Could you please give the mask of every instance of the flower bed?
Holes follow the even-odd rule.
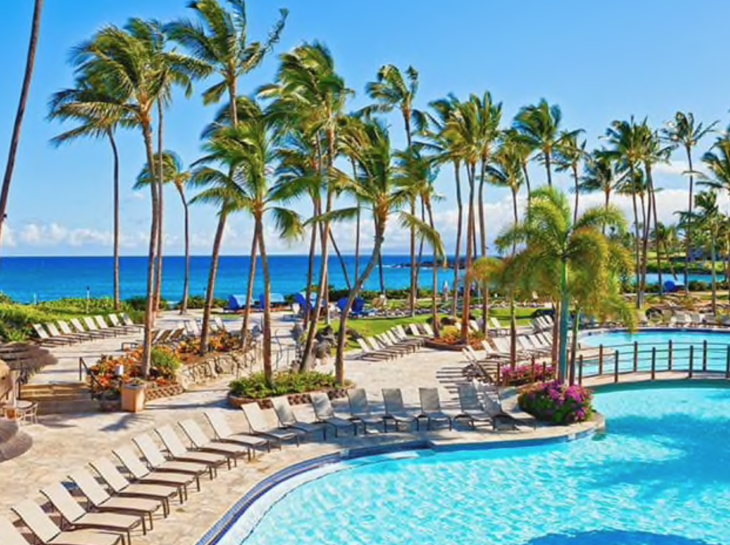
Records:
[[[582,422],[590,418],[593,412],[592,403],[592,391],[577,385],[568,386],[558,381],[543,383],[523,388],[520,393],[518,400],[520,408],[541,421],[561,425]]]
[[[459,351],[465,346],[461,338],[461,332],[460,328],[454,327],[445,327],[442,332],[440,338],[430,339],[426,340],[426,346],[433,349],[451,351]],[[470,331],[469,336],[469,345],[476,350],[482,350],[481,342],[485,339],[483,333]]]
[[[544,366],[538,365],[534,366],[530,365],[523,365],[513,368],[506,366],[502,368],[502,381],[505,386],[521,386],[538,382],[554,381],[556,377],[555,369],[551,366]]]
[[[332,398],[345,397],[349,384],[344,388],[337,386],[333,375],[312,371],[302,373],[286,372],[275,375],[273,388],[266,384],[263,373],[257,373],[246,378],[240,379],[231,383],[228,398],[229,403],[238,408],[243,404],[257,401],[262,408],[271,408],[271,398],[286,395],[292,405],[310,403],[310,393],[319,392],[326,392]]]

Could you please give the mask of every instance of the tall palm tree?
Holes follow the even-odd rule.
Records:
[[[231,10],[226,10],[218,0],[198,0],[190,3],[189,7],[196,12],[199,23],[185,19],[170,23],[166,27],[166,31],[170,38],[184,46],[196,59],[208,65],[210,72],[217,72],[222,80],[202,92],[205,105],[219,103],[223,96],[227,93],[232,123],[235,127],[238,121],[235,105],[238,95],[238,79],[260,66],[266,56],[280,40],[289,11],[285,9],[280,10],[280,18],[270,31],[265,42],[248,42],[248,21],[245,0],[228,0]]]
[[[21,131],[31,85],[32,77],[34,71],[36,54],[40,31],[40,26],[44,0],[35,0],[30,39],[25,71],[18,108],[16,113],[5,172],[2,187],[0,191],[0,241],[7,214],[7,208],[9,195],[20,139]]]
[[[417,129],[423,126],[424,120],[424,115],[413,107],[419,86],[418,71],[410,65],[405,72],[405,77],[395,65],[386,65],[381,67],[374,82],[369,82],[366,86],[366,92],[370,98],[376,101],[375,105],[366,108],[367,111],[388,112],[398,108],[403,118],[407,144],[407,152],[411,153],[413,142],[413,132],[412,125],[415,124]],[[411,316],[415,315],[418,286],[418,273],[416,259],[416,235],[415,228],[410,229],[410,291],[409,304]],[[410,211],[411,215],[416,215],[416,201],[415,197],[410,200]]]
[[[299,367],[305,369],[311,360],[313,345],[322,306],[328,300],[328,265],[330,229],[329,215],[333,210],[334,198],[338,190],[335,181],[339,175],[335,167],[338,150],[339,129],[345,110],[347,98],[352,94],[336,71],[335,62],[328,48],[319,42],[304,44],[281,56],[281,64],[276,77],[276,83],[259,88],[259,97],[274,100],[267,109],[267,115],[285,131],[293,126],[298,126],[317,135],[318,171],[325,187],[322,210],[323,221],[318,222],[320,229],[321,259],[317,301],[307,333],[304,349],[304,355]]]
[[[119,310],[120,306],[120,164],[115,132],[122,121],[120,116],[124,113],[118,110],[100,109],[91,111],[86,107],[89,102],[95,102],[100,96],[106,100],[107,90],[103,88],[104,82],[98,81],[93,83],[80,77],[76,83],[75,87],[55,93],[51,99],[49,118],[64,121],[74,121],[77,126],[54,137],[51,142],[55,147],[82,138],[105,138],[109,141],[113,158],[113,262],[113,300],[115,310]]]
[[[693,166],[692,150],[696,147],[700,140],[713,131],[719,122],[717,120],[706,127],[700,122],[696,122],[693,113],[688,113],[677,111],[673,120],[661,131],[664,137],[672,146],[684,148],[688,165],[689,188],[688,205],[688,212],[685,237],[686,246],[685,265],[685,294],[689,294],[689,265],[692,253],[692,216],[694,201],[694,184],[695,172]]]
[[[514,120],[514,128],[520,136],[522,141],[530,148],[539,152],[541,161],[546,169],[548,186],[552,186],[552,176],[551,167],[553,156],[560,139],[564,136],[560,132],[560,127],[562,120],[562,111],[558,105],[550,105],[544,98],[536,105],[529,105],[521,108]]]
[[[518,195],[521,188],[525,181],[520,151],[516,149],[514,140],[503,134],[502,143],[498,151],[494,154],[493,163],[488,169],[490,180],[494,185],[509,188],[512,196],[513,212],[513,221],[515,225],[519,223],[518,202]],[[492,274],[494,272],[491,268],[487,267]]]
[[[443,254],[439,235],[415,216],[400,211],[410,199],[409,192],[396,183],[396,175],[390,139],[386,126],[380,121],[370,119],[365,122],[364,130],[367,138],[367,145],[357,151],[358,178],[345,184],[343,189],[356,195],[364,208],[371,210],[374,227],[374,243],[371,256],[361,276],[357,278],[353,287],[349,293],[346,309],[341,315],[335,365],[336,380],[338,384],[345,384],[344,365],[348,311],[375,267],[385,236],[389,220],[394,215],[398,215],[402,226],[408,228],[412,226],[436,248],[436,253]],[[355,207],[336,211],[331,214],[332,219],[349,219],[356,211]]]
[[[580,193],[579,189],[580,177],[579,170],[581,164],[586,157],[586,140],[579,141],[579,135],[583,130],[578,130],[570,132],[563,131],[559,140],[556,157],[557,171],[570,171],[573,178],[575,198],[574,204],[573,221],[577,221]]]
[[[523,222],[504,231],[497,239],[497,246],[504,250],[515,244],[525,244],[524,249],[516,255],[516,259],[528,261],[531,267],[523,269],[525,273],[553,289],[558,286],[557,293],[560,319],[559,326],[559,339],[554,339],[559,351],[558,366],[560,380],[568,379],[568,319],[572,300],[575,294],[570,290],[576,283],[572,280],[579,275],[592,279],[596,286],[607,284],[611,279],[612,268],[613,242],[600,232],[604,222],[614,226],[621,232],[625,223],[622,213],[612,206],[607,211],[602,207],[590,208],[573,223],[570,204],[566,196],[553,188],[547,187],[534,191]]]
[[[143,32],[141,25],[134,23],[123,29],[112,25],[102,29],[91,40],[74,49],[73,61],[76,66],[77,76],[105,82],[105,88],[114,91],[113,95],[99,97],[84,104],[84,110],[90,115],[103,110],[124,118],[126,125],[139,127],[142,132],[148,164],[154,164],[153,140],[152,136],[153,110],[169,89],[169,73],[160,69],[159,50],[157,46],[158,34],[156,25],[150,24],[150,28]],[[151,334],[154,318],[155,263],[159,224],[159,177],[155,172],[151,185],[152,206],[148,270],[142,369],[145,376],[149,370],[151,359]],[[165,67],[182,77],[186,74],[191,78],[195,72],[186,58],[174,52],[166,52]]]
[[[578,191],[584,193],[602,192],[604,196],[604,207],[608,209],[610,202],[611,195],[623,181],[628,173],[624,170],[622,170],[620,165],[613,155],[601,149],[597,149],[587,156],[585,171],[577,187]],[[602,232],[605,234],[605,225]]]
[[[518,131],[513,128],[508,128],[503,135],[503,141],[509,144],[512,154],[519,159],[526,188],[528,201],[528,206],[531,192],[531,184],[528,169],[532,154],[534,150],[530,144],[525,142]]]
[[[190,261],[189,211],[189,204],[186,197],[185,189],[191,177],[191,172],[185,169],[179,155],[170,151],[164,151],[163,158],[162,184],[173,184],[180,197],[184,213],[184,276],[183,293],[180,305],[180,314],[187,313],[187,308],[189,293]],[[137,190],[151,185],[151,179],[149,165],[145,165],[138,176],[134,189]]]

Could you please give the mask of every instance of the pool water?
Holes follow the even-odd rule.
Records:
[[[671,369],[685,371],[689,369],[691,358],[694,371],[709,371],[726,372],[730,364],[730,332],[712,332],[678,330],[663,330],[661,331],[641,331],[634,333],[619,331],[586,335],[580,338],[581,348],[597,348],[604,345],[604,373],[613,373],[615,368],[615,352],[618,351],[619,372],[641,371],[650,371],[653,357],[657,371],[666,371],[670,368],[669,342],[672,342]],[[584,377],[598,374],[598,365],[587,360],[584,369]],[[635,361],[633,344],[638,343],[638,356]],[[655,349],[654,356],[651,349]],[[692,346],[692,355],[689,354]],[[707,347],[705,356],[705,343]]]
[[[659,545],[730,544],[730,442],[730,388],[660,388],[597,394],[596,406],[608,418],[608,434],[546,446],[472,451],[412,453],[404,459],[381,457],[340,464],[321,477],[294,488],[276,502],[244,541],[239,527],[251,522],[244,516],[219,543],[223,545],[349,545],[353,544],[494,545],[528,544],[533,545]]]

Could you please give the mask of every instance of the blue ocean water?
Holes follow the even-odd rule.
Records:
[[[0,291],[20,302],[48,301],[68,297],[86,297],[88,288],[91,297],[111,297],[113,293],[113,259],[109,257],[3,257],[0,261]],[[272,292],[286,294],[302,291],[306,288],[308,257],[304,256],[269,256],[269,262],[272,279]],[[221,258],[215,291],[217,297],[226,298],[232,294],[246,294],[250,262],[248,257],[225,256]],[[147,257],[121,257],[121,295],[123,299],[146,294]],[[176,302],[181,299],[184,279],[184,258],[177,256],[164,257],[163,270],[163,299]],[[385,284],[388,289],[406,288],[410,282],[410,268],[401,266],[409,262],[409,256],[383,255]],[[206,293],[211,257],[195,256],[191,260],[190,295],[202,295]],[[340,262],[334,257],[329,260],[330,284],[336,288],[347,288]],[[263,272],[260,259],[253,287],[255,297],[263,291]],[[432,287],[432,269],[421,269],[420,286]],[[379,290],[379,275],[376,267],[365,286],[368,290]],[[355,256],[343,256],[352,282],[355,268]],[[439,290],[446,279],[453,287],[453,271],[440,271]],[[360,258],[360,272],[367,265],[367,258]],[[315,267],[315,280],[318,280],[319,264],[318,258]]]

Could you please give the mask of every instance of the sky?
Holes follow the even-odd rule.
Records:
[[[253,40],[264,38],[282,6],[291,10],[282,41],[260,69],[242,78],[239,92],[249,94],[275,76],[278,55],[304,42],[321,41],[332,50],[338,70],[357,95],[350,106],[353,111],[369,103],[363,89],[383,64],[417,68],[421,81],[416,107],[427,108],[428,102],[452,93],[463,99],[488,90],[504,107],[503,125],[508,126],[519,108],[543,98],[562,107],[565,129],[583,128],[590,148],[602,145],[599,138],[613,119],[644,118],[659,128],[679,110],[690,112],[706,123],[719,119],[722,129],[730,122],[730,73],[726,69],[726,23],[730,18],[730,3],[723,0],[605,1],[553,0],[496,1],[374,0],[359,2],[336,0],[248,0],[249,34]],[[47,120],[49,96],[73,83],[73,71],[68,62],[69,50],[106,24],[122,25],[131,16],[167,21],[194,15],[183,0],[46,0],[36,67],[18,155],[2,248],[2,255],[110,255],[112,246],[112,157],[107,141],[78,141],[57,149],[48,141],[66,127]],[[0,167],[4,167],[25,64],[33,1],[9,1],[3,10],[4,31],[0,36],[5,68],[0,93]],[[128,131],[120,133],[122,196],[122,252],[126,255],[145,255],[151,205],[147,194],[131,190],[145,158],[140,133]],[[217,107],[204,107],[199,93],[207,82],[198,82],[195,96],[189,100],[178,94],[166,115],[165,147],[179,153],[187,165],[201,157],[200,130],[211,120]],[[684,156],[676,152],[670,163],[657,168],[658,203],[661,221],[676,222],[674,211],[686,206],[687,197]],[[443,169],[436,186],[443,199],[436,206],[436,223],[449,250],[455,238],[456,210],[452,169]],[[191,210],[192,252],[196,255],[209,255],[217,220],[215,208],[199,206]],[[182,254],[182,207],[171,187],[165,201],[165,253]],[[490,240],[511,220],[511,200],[505,191],[489,187],[486,201],[487,225]],[[234,216],[225,235],[222,253],[232,255],[248,253],[252,228],[249,219]],[[270,253],[305,253],[303,244],[280,241],[270,231],[267,244]],[[403,253],[407,246],[406,233],[394,226],[385,243],[386,253]],[[355,237],[354,224],[337,227],[338,244],[345,253],[352,253]],[[395,145],[404,145],[402,121],[395,115],[388,117]],[[533,186],[545,179],[543,168],[532,168]],[[696,160],[712,142],[712,136],[701,143]],[[600,203],[600,195],[583,198],[585,205]],[[558,174],[556,183],[567,188],[570,180]],[[305,215],[309,209],[304,202],[293,207]],[[362,237],[368,242],[370,230],[365,225]],[[628,212],[628,202],[617,201]]]

